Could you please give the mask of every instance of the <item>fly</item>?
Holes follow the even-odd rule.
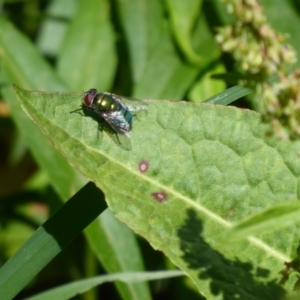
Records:
[[[120,143],[118,136],[118,134],[122,134],[130,138],[130,133],[132,129],[132,125],[133,117],[140,111],[146,111],[147,105],[142,101],[137,99],[120,96],[111,93],[105,92],[99,92],[93,88],[84,93],[82,97],[83,109],[85,108],[91,110],[101,116],[101,117],[112,129],[117,136],[118,142]],[[74,112],[78,110],[72,111]],[[99,126],[101,128],[100,123]]]

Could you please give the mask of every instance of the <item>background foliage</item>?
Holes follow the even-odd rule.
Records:
[[[215,27],[229,22],[224,6],[217,1],[192,1],[103,0],[99,1],[85,0],[45,1],[30,0],[26,1],[5,1],[2,5],[0,21],[1,93],[3,100],[0,104],[1,163],[0,167],[1,227],[0,260],[3,265],[45,220],[87,182],[65,159],[22,111],[12,89],[12,83],[30,90],[81,92],[93,87],[103,91],[145,99],[185,100],[192,102],[200,102],[224,90],[226,86],[221,80],[212,80],[211,75],[233,69],[234,64],[229,56],[223,56],[214,40]],[[59,284],[108,272],[118,272],[169,269],[174,268],[173,264],[162,254],[152,249],[145,240],[138,237],[127,227],[116,220],[108,209],[86,229],[85,234],[88,244],[81,234],[65,250],[59,252],[96,217],[88,212],[85,221],[79,224],[81,218],[74,214],[77,210],[73,207],[65,215],[71,215],[71,231],[66,239],[63,235],[58,245],[49,237],[40,232],[41,244],[49,246],[38,249],[46,254],[40,259],[44,265],[56,253],[60,253],[42,272],[29,283],[18,297],[23,298]],[[199,291],[188,278],[155,281],[150,287],[144,283],[117,283],[115,288],[111,285],[106,285],[82,296],[88,298],[95,298],[99,295],[117,299],[144,299],[164,297],[175,299],[199,299]],[[266,1],[261,1],[271,24],[278,30],[291,34],[290,43],[298,50],[300,41],[297,30],[300,8],[296,1]],[[296,227],[276,234],[280,237],[289,237],[278,248],[287,248],[284,258],[288,259],[296,253],[297,239]],[[230,266],[229,277],[239,278],[234,285],[243,286],[242,275],[232,270],[247,269],[247,262],[230,262],[217,252],[208,252],[208,256],[219,259]],[[217,280],[201,291],[208,298],[215,299],[216,295],[229,300],[230,292],[216,284]],[[279,295],[283,288],[264,281],[263,270],[256,269],[262,283],[251,282],[248,290],[271,288]],[[276,142],[267,142],[264,146],[267,152],[257,164],[273,166],[272,147],[280,148]],[[168,106],[163,108],[160,122],[164,122],[164,114],[171,123],[181,116],[178,107],[172,111]],[[277,198],[297,200],[296,184],[286,193],[275,193]],[[289,157],[290,152],[281,150],[284,162],[289,161],[296,182],[299,169]],[[202,227],[193,211],[189,211],[189,219],[194,222],[186,227],[195,226],[195,234],[201,232]],[[271,247],[263,257],[249,249],[249,253],[264,261],[274,249],[272,242],[277,239],[273,237],[266,239]],[[250,205],[243,212],[244,217],[259,210]],[[257,198],[262,202],[267,200],[262,190],[257,189]],[[225,207],[229,221],[234,207]],[[212,267],[203,276],[214,277],[215,273]],[[227,118],[236,121],[236,115],[228,110]],[[93,206],[95,215],[103,211],[103,207]],[[284,148],[296,152],[297,145],[291,144]],[[202,251],[195,246],[186,250],[194,253]],[[218,212],[224,209],[214,203],[212,208]],[[249,125],[258,119],[249,114]],[[103,198],[103,194],[93,191],[97,199]],[[223,166],[234,165],[234,161],[229,159]],[[244,101],[238,101],[237,106],[248,106]],[[219,178],[207,178],[209,184]],[[248,247],[241,243],[239,252]],[[54,250],[47,259],[47,252],[50,248]],[[225,113],[221,108],[218,114],[220,118]],[[252,177],[253,186],[259,179]],[[55,220],[47,228],[59,223]],[[287,177],[278,172],[278,178]],[[249,290],[249,299],[255,296]],[[144,130],[152,127],[148,122]],[[222,232],[225,227],[221,227],[216,232]],[[243,210],[243,201],[238,209]],[[277,266],[284,265],[282,259]],[[274,274],[281,269],[273,269]],[[21,286],[27,283],[19,281]],[[185,236],[184,227],[181,235]],[[288,177],[283,185],[289,182]]]

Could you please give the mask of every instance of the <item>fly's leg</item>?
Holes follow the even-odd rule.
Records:
[[[82,112],[84,110],[88,110],[93,111],[95,110],[89,107],[86,107],[82,105],[81,108],[76,109],[72,111],[69,112],[71,113],[80,112],[78,111]],[[80,113],[83,117],[85,115],[81,113]]]
[[[121,143],[118,136],[117,132],[115,132],[116,136],[117,139],[119,144],[121,144]]]
[[[82,112],[82,108],[77,108],[79,109],[76,109],[72,111],[69,112],[71,113],[80,112],[78,111]],[[81,112],[80,114],[83,116],[83,115]]]
[[[99,139],[99,131],[101,131],[102,133],[104,125],[104,121],[102,120],[100,121],[98,121],[97,134],[97,139]]]
[[[99,131],[102,130],[102,126],[99,124],[98,123],[97,134],[97,139],[99,139]]]

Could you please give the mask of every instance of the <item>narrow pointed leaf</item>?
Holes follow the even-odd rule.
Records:
[[[29,40],[10,23],[3,16],[0,20],[0,46],[1,68],[0,72],[1,80],[7,84],[0,90],[10,107],[15,123],[24,137],[27,144],[39,165],[46,171],[50,181],[55,189],[63,200],[67,200],[77,190],[84,184],[84,180],[64,159],[34,125],[30,119],[24,114],[13,92],[12,83],[14,83],[32,89],[63,90],[67,90],[66,85],[62,82],[51,68],[43,59],[41,55]],[[19,49],[22,49],[23,55],[19,55]]]
[[[203,101],[203,103],[209,103],[214,104],[227,105],[235,101],[240,98],[252,93],[252,91],[251,89],[239,86],[235,86],[226,90]]]
[[[120,18],[123,25],[123,29],[128,43],[128,52],[129,52],[133,81],[134,83],[139,81],[144,72],[150,53],[150,25],[149,18],[151,18],[151,12],[149,11],[153,5],[150,1],[144,0],[138,0],[140,1],[132,0],[117,0],[116,2]]]
[[[117,1],[120,12],[120,19],[124,28],[126,29],[126,36],[129,48],[135,84],[133,88],[133,97],[166,97],[173,99],[180,99],[189,87],[201,70],[197,67],[192,66],[182,60],[178,55],[177,48],[173,41],[171,29],[165,17],[164,2],[157,0],[140,2],[135,0],[128,0],[124,1]],[[136,12],[142,10],[147,17],[142,21],[134,17]],[[135,27],[139,21],[139,27],[137,30],[138,35],[135,34]],[[137,57],[139,66],[135,60],[135,55],[137,51],[139,52]],[[131,10],[125,5],[130,5]],[[139,44],[139,49],[134,48]],[[148,35],[146,41],[144,35]],[[159,78],[159,85],[156,79]]]
[[[83,188],[69,201],[43,224],[25,243],[18,251],[0,270],[0,299],[13,299],[30,281],[35,276],[63,249],[91,222],[106,208],[103,194],[94,184],[90,183]]]
[[[54,0],[49,2],[45,11],[46,17],[43,19],[38,32],[37,41],[37,46],[43,53],[48,55],[54,58],[58,53],[62,43],[65,37],[69,19],[73,17],[77,10],[78,6],[78,1],[68,0],[62,1],[58,0]]]
[[[117,272],[141,271],[145,269],[137,240],[133,232],[116,218],[108,209],[100,215],[101,216],[88,226],[85,231],[88,240],[95,254],[101,263],[108,272]],[[146,300],[151,299],[150,289],[146,282],[125,282],[116,281],[115,283],[118,290],[123,299],[128,299],[133,300],[144,299]],[[121,249],[126,249],[126,251],[119,250]]]
[[[69,299],[77,295],[85,292],[98,285],[108,282],[120,281],[128,283],[162,279],[175,277],[182,276],[184,273],[178,270],[173,270],[171,271],[143,272],[144,273],[123,273],[106,275],[90,278],[83,280],[79,280],[70,284],[63,285],[59,287],[53,289],[26,299],[30,300],[41,300],[64,299]]]
[[[0,15],[0,47],[1,67],[8,73],[8,77],[15,83],[27,88],[36,89],[41,89],[66,91],[68,88],[60,78],[56,75],[51,67],[44,59],[27,37],[16,29],[7,19]],[[20,55],[20,49],[22,49],[22,55]]]
[[[201,9],[202,0],[190,0],[186,1],[176,0],[170,0],[166,1],[170,15],[173,31],[176,40],[179,46],[182,51],[186,56],[190,62],[197,64],[203,63],[203,58],[198,55],[193,49],[192,44],[192,30],[195,24],[195,22],[199,17],[199,13]]]
[[[300,201],[290,202],[273,207],[269,209],[258,214],[254,215],[247,219],[235,225],[227,234],[231,237],[240,238],[244,238],[250,235],[255,234],[259,234],[277,230],[283,227],[290,226],[300,221]]]
[[[92,87],[96,87],[102,90],[109,89],[114,78],[117,64],[116,58],[115,41],[115,36],[109,15],[110,5],[109,1],[105,0],[81,0],[76,14],[70,25],[61,50],[58,61],[58,72],[74,90],[80,91],[88,89]]]

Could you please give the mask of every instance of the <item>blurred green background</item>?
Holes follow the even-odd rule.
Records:
[[[230,21],[220,0],[164,0],[43,0],[8,0],[1,3],[0,28],[0,214],[0,266],[4,263],[60,205],[85,183],[85,179],[74,173],[67,180],[69,185],[63,180],[53,179],[51,171],[45,167],[44,160],[52,145],[22,126],[24,116],[14,98],[12,82],[23,88],[35,90],[82,92],[94,87],[99,90],[144,99],[156,98],[200,102],[224,90],[227,86],[223,81],[212,79],[210,75],[234,70],[234,64],[229,55],[223,55],[214,40],[215,28]],[[34,279],[18,298],[22,298],[62,283],[105,272],[87,245],[83,236],[79,236]],[[290,35],[289,41],[296,49],[300,48],[300,38],[298,31],[300,20],[300,1],[263,0],[265,12],[271,24],[279,31]],[[199,299],[199,295],[187,279],[175,279],[151,283],[153,299]],[[143,239],[138,239],[145,265],[147,270],[156,270],[170,267],[171,263],[161,254],[155,251]],[[111,283],[98,288],[99,295],[111,299],[121,299]],[[96,299],[95,294],[86,294],[85,298]],[[35,142],[29,141],[30,135],[34,136]],[[244,101],[236,104],[244,106]]]

